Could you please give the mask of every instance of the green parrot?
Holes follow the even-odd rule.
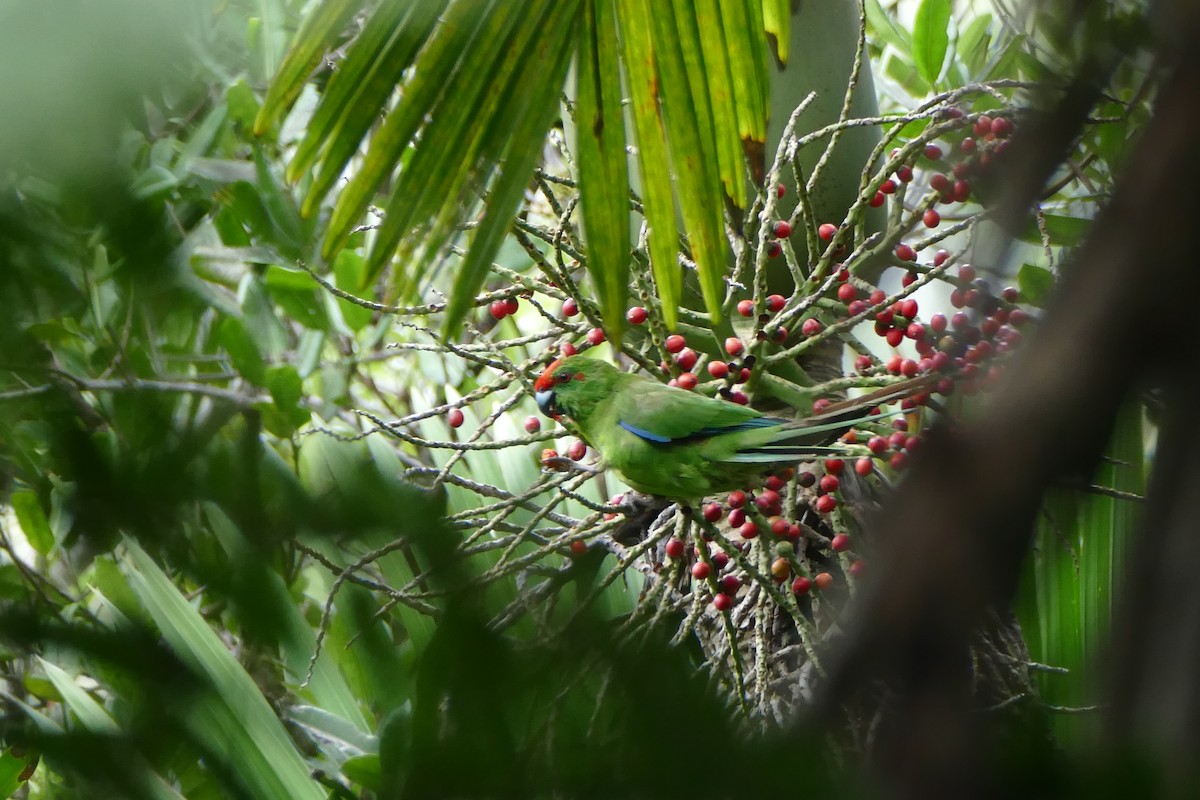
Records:
[[[589,444],[601,451],[605,461],[633,490],[674,499],[694,498],[743,487],[770,470],[808,458],[833,454],[827,445],[856,422],[865,419],[868,407],[894,398],[896,386],[837,406],[832,410],[799,421],[766,416],[749,407],[662,384],[646,376],[622,372],[610,364],[581,354],[557,360],[548,366],[535,383],[535,399],[542,412],[553,417],[569,415]]]

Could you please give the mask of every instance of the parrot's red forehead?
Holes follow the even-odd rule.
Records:
[[[546,391],[556,386],[573,380],[580,381],[585,379],[584,372],[577,371],[572,374],[567,374],[561,369],[564,359],[559,359],[548,365],[534,385],[535,391]]]
[[[559,359],[548,365],[536,381],[534,387],[536,391],[545,391],[550,389],[554,384],[554,379],[553,374],[560,366],[563,360]]]

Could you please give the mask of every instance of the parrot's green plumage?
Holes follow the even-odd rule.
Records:
[[[575,422],[584,438],[601,452],[608,467],[616,470],[627,484],[640,492],[672,498],[694,498],[743,486],[771,468],[828,453],[826,444],[864,415],[861,408],[795,420],[768,417],[746,406],[671,387],[641,375],[621,372],[612,365],[586,356],[572,356],[550,364],[534,385],[539,408],[551,415],[565,414]]]

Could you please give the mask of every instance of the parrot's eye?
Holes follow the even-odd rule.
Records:
[[[558,383],[565,383],[569,382],[571,376],[568,370],[563,370],[558,373],[555,377]]]

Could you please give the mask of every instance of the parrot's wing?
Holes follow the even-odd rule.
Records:
[[[649,380],[626,385],[613,399],[617,425],[644,440],[660,444],[680,443],[733,432],[781,426],[786,420],[763,416],[760,412],[729,401],[714,399]]]

